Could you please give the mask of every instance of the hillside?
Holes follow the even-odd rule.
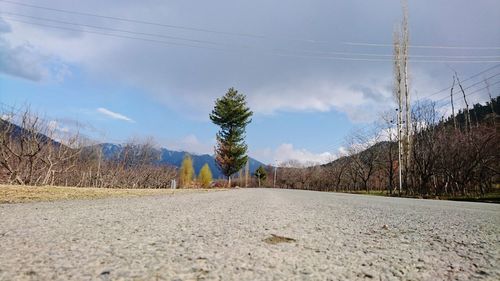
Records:
[[[470,108],[468,112],[470,116],[471,123],[474,124],[481,123],[488,120],[492,120],[498,118],[500,114],[500,96],[496,96],[498,97],[493,98],[484,105],[480,104],[475,104]],[[457,126],[463,128],[465,124],[467,110],[463,108],[458,111],[456,115]],[[453,119],[450,115],[445,121],[444,124],[447,125],[453,125]]]
[[[468,111],[470,116],[472,125],[481,124],[499,118],[500,114],[500,95],[483,104],[474,104]],[[386,141],[382,141],[377,143],[365,150],[361,152],[359,156],[363,158],[370,154],[375,153],[383,153],[388,150],[391,143],[390,142]],[[467,109],[460,109],[456,115],[457,126],[461,128],[465,126],[466,115]],[[436,127],[440,127],[453,126],[453,119],[451,116],[435,125]],[[333,166],[340,162],[346,160],[343,158],[341,158],[320,166],[325,167]],[[391,144],[396,145],[397,143],[396,141]],[[347,156],[348,158],[353,156]]]
[[[422,116],[416,122],[420,122],[419,129],[412,136],[412,147],[408,169],[403,164],[401,190],[406,196],[459,196],[482,195],[497,192],[495,188],[500,181],[499,166],[499,148],[498,136],[500,121],[498,112],[500,98],[496,97],[484,105],[476,104],[469,109],[471,122],[470,126],[465,124],[465,110],[461,109],[456,116],[457,124],[456,129],[452,118],[439,119],[438,114],[434,115],[432,104],[427,107],[417,108],[416,116]],[[355,152],[326,164],[303,168],[280,168],[276,182],[276,187],[329,191],[369,192],[373,191],[393,193],[399,189],[399,179],[398,146],[396,142],[381,141],[364,150]],[[268,181],[267,186],[274,183]]]

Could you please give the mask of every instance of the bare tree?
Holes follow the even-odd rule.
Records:
[[[457,125],[456,120],[454,106],[453,93],[456,80],[455,76],[453,76],[453,83],[450,90],[450,97],[451,101],[452,115],[453,120],[454,128],[457,129]]]
[[[100,145],[87,143],[77,132],[62,135],[57,129],[54,122],[46,122],[27,108],[18,113],[12,112],[1,116],[10,116],[8,120],[0,119],[0,182],[27,185],[64,185],[98,187],[160,188],[165,188],[169,186],[170,180],[175,178],[177,173],[175,168],[160,164],[160,151],[151,139],[142,142],[132,141],[122,146],[120,152],[105,159]]]
[[[380,154],[378,147],[374,147],[374,144],[377,144],[379,136],[377,134],[361,133],[357,133],[351,137],[351,139],[348,151],[352,160],[351,165],[352,165],[353,173],[362,181],[364,189],[369,193],[369,187],[368,183],[372,175],[374,174],[376,167]]]
[[[385,152],[381,152],[380,161],[381,165],[384,169],[387,180],[387,188],[388,194],[392,194],[395,188],[395,180],[397,164],[398,159],[395,154],[399,153],[395,144],[397,138],[397,131],[395,131],[394,123],[397,116],[394,116],[394,114],[388,112],[382,115],[383,124],[382,125],[382,129],[385,133],[387,141]],[[395,129],[398,130],[398,128]]]
[[[455,70],[455,76],[457,80],[457,82],[463,95],[464,102],[466,107],[465,112],[465,125],[466,131],[470,131],[471,127],[471,121],[469,107],[464,89],[463,89],[462,85],[458,76],[458,74]]]

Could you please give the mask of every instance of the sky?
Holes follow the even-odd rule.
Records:
[[[0,100],[3,110],[28,106],[63,132],[78,130],[98,142],[123,143],[132,139],[154,138],[158,146],[200,154],[212,154],[217,130],[208,117],[216,99],[232,87],[247,96],[248,104],[254,113],[253,121],[246,129],[250,156],[267,163],[295,160],[303,162],[327,162],[335,158],[345,147],[345,138],[354,132],[371,126],[384,111],[394,111],[391,53],[393,33],[402,17],[400,0],[323,0],[181,1],[148,0],[140,1],[0,0]],[[410,78],[411,92],[414,100],[428,99],[441,102],[440,109],[445,115],[449,110],[445,91],[429,96],[450,85],[455,70],[462,79],[481,73],[464,83],[470,93],[470,102],[484,102],[488,97],[480,82],[487,79],[495,96],[499,93],[500,65],[500,2],[496,0],[409,0],[410,57]]]

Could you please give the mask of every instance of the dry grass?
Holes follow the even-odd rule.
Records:
[[[7,203],[19,203],[43,201],[69,200],[82,199],[97,199],[113,197],[133,197],[159,195],[166,195],[199,192],[218,191],[225,190],[223,189],[180,189],[176,190],[168,189],[118,189],[96,188],[57,187],[51,186],[39,186],[35,187],[31,186],[0,185],[0,204]]]

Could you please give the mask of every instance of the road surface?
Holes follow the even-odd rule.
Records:
[[[500,205],[476,203],[404,199],[291,190],[255,189],[239,189],[230,191],[135,198],[68,201],[0,205],[0,280],[444,280],[500,280]]]

